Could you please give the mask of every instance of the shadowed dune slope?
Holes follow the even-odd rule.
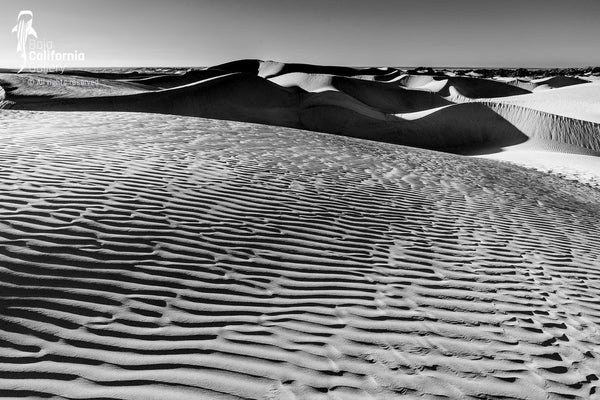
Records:
[[[431,70],[424,74],[399,75],[400,70],[392,68],[365,68],[333,67],[254,60],[240,60],[205,69],[182,72],[166,72],[155,76],[126,72],[121,78],[109,79],[91,78],[81,76],[0,74],[0,85],[6,89],[5,101],[0,100],[0,107],[25,110],[72,111],[126,111],[182,115],[259,123],[304,129],[426,148],[470,154],[488,153],[532,139],[556,150],[560,147],[585,154],[595,154],[600,150],[598,128],[598,91],[600,87],[597,83],[576,84],[584,81],[576,78],[558,77],[529,81],[530,87],[572,85],[556,89],[532,92],[514,86],[509,79],[498,77],[494,80],[468,77],[435,76]],[[480,104],[458,105],[453,103],[471,103],[475,101]],[[102,76],[103,71],[89,75]]]
[[[334,83],[354,96],[334,91],[318,93],[308,93],[297,87],[283,87],[257,76],[240,73],[234,73],[167,90],[155,90],[127,96],[112,96],[81,98],[52,98],[16,99],[13,109],[60,111],[123,111],[160,113],[233,120],[307,129],[414,146],[439,149],[464,147],[473,148],[510,145],[524,141],[526,137],[487,107],[477,104],[456,106],[427,115],[417,120],[406,120],[384,112],[421,110],[429,105],[451,104],[434,94],[389,87],[384,83],[372,82],[359,82],[345,78],[333,78]]]
[[[439,95],[428,91],[407,89],[399,85],[362,79],[350,78],[333,75],[297,73],[282,74],[269,80],[283,87],[298,87],[309,92],[321,92],[329,90],[342,92],[352,97],[362,103],[376,110],[386,114],[405,113],[425,110],[453,104]]]
[[[397,85],[340,77],[333,77],[332,82],[334,87],[369,106],[384,113],[402,113],[426,110],[452,104],[451,102],[436,94],[423,91],[405,89]]]
[[[297,109],[299,101],[299,90],[283,88],[256,76],[234,73],[175,88],[126,96],[113,96],[71,99],[56,99],[25,102],[17,102],[13,108],[58,111],[124,111],[172,114],[265,123],[294,127],[298,125]]]
[[[530,91],[513,85],[502,82],[487,79],[466,77],[431,76],[419,75],[410,75],[399,80],[400,84],[408,88],[420,88],[437,93],[442,96],[447,97],[452,95],[451,88],[454,88],[462,96],[475,99],[478,98],[501,97],[518,95],[530,93]]]
[[[304,103],[300,115],[301,125],[310,130],[318,131],[412,146],[461,152],[466,150],[475,151],[491,151],[495,148],[523,143],[528,138],[503,118],[483,104],[472,103],[460,104],[442,108],[424,117],[412,120],[408,120],[377,112],[358,103],[358,107],[352,107],[349,96],[341,93],[330,92],[315,94]]]
[[[0,397],[9,398],[172,400],[233,399],[519,399],[589,399],[598,394],[600,363],[600,286],[599,191],[533,171],[492,161],[290,129],[177,116],[128,113],[49,113],[0,110],[0,215]]]

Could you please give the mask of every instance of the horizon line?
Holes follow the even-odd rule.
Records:
[[[283,64],[302,64],[318,66],[338,67],[359,68],[386,68],[409,69],[429,68],[436,69],[516,69],[583,69],[600,67],[600,65],[595,64],[560,66],[555,65],[547,66],[524,66],[520,65],[504,66],[480,65],[428,65],[424,64],[418,65],[361,65],[339,64],[318,64],[303,62],[280,62]],[[104,65],[75,67],[65,67],[64,71],[80,70],[101,68],[105,69],[114,68],[152,68],[156,69],[161,68],[178,68],[185,69],[210,68],[238,61],[246,60],[269,61],[277,62],[279,61],[254,59],[236,59],[212,65],[131,65],[109,66]],[[18,71],[20,66],[0,66],[0,70],[13,70]],[[64,69],[60,67],[55,69],[60,70]],[[29,72],[32,73],[44,73],[42,72]]]

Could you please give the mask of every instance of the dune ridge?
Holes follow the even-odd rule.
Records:
[[[121,111],[161,113],[241,121],[298,128],[434,149],[464,149],[491,148],[512,145],[523,141],[527,138],[484,105],[461,105],[436,112],[417,120],[405,120],[391,113],[419,111],[430,107],[453,104],[435,94],[398,88],[379,82],[368,82],[340,77],[332,77],[330,83],[337,87],[339,91],[308,92],[300,87],[284,87],[255,75],[234,72],[224,75],[220,75],[182,86],[139,93],[115,96],[96,95],[88,97],[18,97],[18,91],[11,108],[18,109],[57,111]]]
[[[210,69],[232,72],[247,73],[260,76],[264,78],[272,78],[291,73],[297,73],[346,76],[366,76],[381,77],[381,79],[387,79],[396,75],[398,71],[396,69],[387,67],[380,68],[372,67],[354,67],[340,66],[320,65],[300,63],[285,63],[273,61],[266,61],[255,59],[243,59],[217,65],[209,68]]]
[[[475,70],[467,72],[422,68],[407,70],[390,67],[339,67],[247,59],[196,70],[165,69],[115,72],[99,71],[69,71],[69,77],[75,82],[55,88],[51,85],[28,84],[29,79],[39,79],[36,75],[0,74],[0,82],[6,89],[6,99],[0,107],[19,110],[147,112],[221,119],[297,128],[424,148],[471,155],[497,154],[514,150],[517,145],[526,145],[529,150],[553,151],[597,156],[600,117],[598,105],[598,84],[572,75],[552,76],[545,73],[523,79],[523,71],[508,71],[510,76],[494,76],[491,71]],[[88,88],[79,84],[91,78],[99,83]],[[61,81],[62,76],[44,77],[45,81]]]
[[[284,128],[159,114],[0,111],[0,136],[5,144],[0,149],[0,214],[0,393],[1,397],[147,399],[272,399],[509,398],[513,399],[590,398],[598,394],[600,240],[596,232],[600,210],[600,192],[588,187],[507,164],[406,147]]]

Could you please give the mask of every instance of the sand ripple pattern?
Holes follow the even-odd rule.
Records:
[[[600,361],[600,193],[594,189],[502,163],[292,129],[185,117],[126,113],[57,113],[2,111],[0,123],[0,397],[80,399],[456,399],[583,399],[598,396]]]

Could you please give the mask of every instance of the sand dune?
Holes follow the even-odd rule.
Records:
[[[368,106],[383,113],[390,114],[420,111],[451,104],[451,102],[436,94],[418,90],[412,90],[386,83],[361,79],[343,77],[334,75],[298,73],[288,73],[268,80],[284,87],[298,87],[308,92],[339,91],[348,95]]]
[[[471,103],[442,108],[421,118],[409,119],[388,115],[370,109],[359,103],[352,104],[348,95],[327,92],[306,102],[300,115],[301,125],[310,130],[327,132],[348,136],[418,147],[459,152],[488,152],[500,147],[513,145],[524,142],[528,138],[504,119],[484,105]]]
[[[271,78],[282,75],[293,73],[317,74],[347,76],[367,76],[380,77],[380,79],[391,79],[399,73],[398,69],[387,67],[382,68],[364,67],[365,68],[357,67],[318,65],[299,63],[284,63],[272,61],[264,61],[256,59],[246,59],[225,63],[210,68],[212,69],[233,72],[247,73],[257,75],[266,78]]]
[[[501,97],[519,95],[529,93],[530,91],[502,82],[486,79],[467,77],[432,76],[424,75],[408,75],[399,81],[401,85],[413,89],[419,89],[431,91],[445,97],[451,96],[451,87],[455,90],[462,96],[474,99],[480,98]]]
[[[505,148],[502,152],[486,155],[490,158],[508,161],[540,170],[554,173],[567,178],[599,186],[600,178],[600,166],[598,162],[600,154],[600,113],[598,107],[600,100],[600,86],[596,83],[588,83],[517,96],[481,100],[529,138],[525,143]]]
[[[57,111],[123,111],[160,113],[251,122],[306,129],[427,148],[454,151],[497,148],[522,142],[527,138],[486,106],[473,104],[450,108],[426,115],[417,120],[413,118],[406,120],[395,114],[419,111],[451,104],[436,94],[402,88],[391,84],[334,76],[303,74],[288,74],[269,80],[247,73],[229,73],[189,84],[161,90],[149,83],[144,86],[149,89],[137,94],[100,96],[96,93],[83,95],[79,92],[58,97],[36,96],[17,96],[18,90],[13,91],[13,109]],[[169,78],[171,82],[184,77]],[[119,83],[125,85],[134,85],[130,82]],[[160,76],[159,82],[167,78]]]
[[[61,111],[125,111],[173,114],[266,123],[288,126],[297,126],[297,105],[299,101],[299,94],[297,90],[283,88],[259,77],[244,74],[232,73],[169,89],[148,91],[132,95],[73,98],[37,98],[33,100],[21,100],[12,107],[18,109]]]
[[[590,82],[590,80],[577,77],[565,76],[553,76],[536,79],[526,78],[506,77],[496,76],[494,80],[516,86],[529,91],[542,91],[581,84]]]
[[[545,78],[531,81],[535,86],[534,91],[538,91],[551,89],[588,83],[589,81],[576,77],[562,76],[554,76],[556,77]]]
[[[280,86],[290,88],[297,87],[307,92],[312,92],[317,93],[325,91],[336,91],[338,90],[333,84],[334,75],[322,74],[311,74],[299,72],[298,72],[279,75],[275,77],[268,78],[268,80]]]
[[[487,154],[510,151],[517,145],[519,151],[545,151],[596,156],[600,150],[599,128],[600,118],[598,104],[600,85],[577,78],[562,76],[534,79],[496,77],[492,79],[454,76],[448,72],[426,68],[404,71],[394,68],[360,68],[283,63],[248,59],[236,61],[198,70],[181,71],[164,69],[156,73],[125,71],[121,74],[104,71],[69,71],[83,76],[42,76],[43,85],[30,83],[37,76],[0,74],[0,85],[6,88],[6,101],[0,100],[0,107],[27,110],[68,111],[126,111],[171,114],[258,123],[311,130],[392,143],[467,154]],[[94,79],[97,84],[88,87],[81,83]],[[62,79],[69,79],[66,85],[54,85]]]
[[[0,111],[1,166],[0,273],[0,396],[7,398],[200,399],[382,399],[403,398],[444,399],[519,399],[592,398],[598,394],[600,294],[599,192],[588,187],[503,163],[317,133],[257,125],[156,114]],[[448,107],[439,111],[480,106],[468,104]]]
[[[385,113],[395,113],[412,112],[435,108],[450,104],[452,103],[436,94],[415,90],[409,90],[396,85],[339,77],[333,78],[333,85],[338,89],[369,106]]]

